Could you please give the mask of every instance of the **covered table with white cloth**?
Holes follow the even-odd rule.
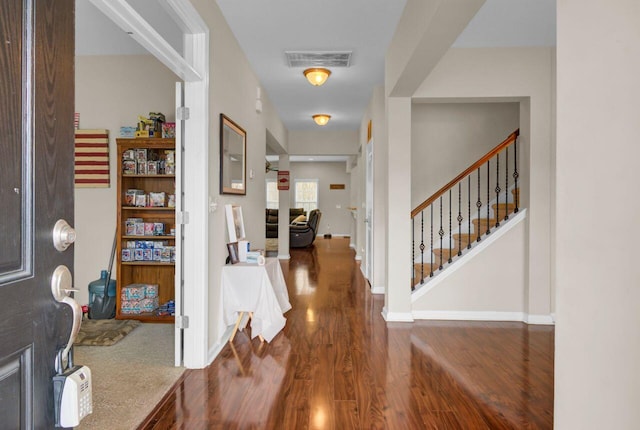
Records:
[[[244,312],[250,313],[251,317],[252,337],[260,336],[269,342],[273,339],[278,332],[284,328],[286,321],[283,314],[291,309],[287,288],[279,262],[276,258],[267,258],[264,265],[244,263],[223,266],[221,278],[222,286],[222,303],[224,324],[228,326],[235,323],[234,335],[240,323]]]

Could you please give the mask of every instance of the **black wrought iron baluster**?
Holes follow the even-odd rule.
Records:
[[[463,220],[463,218],[461,214],[461,181],[457,184],[459,185],[458,190],[458,207],[459,211],[457,219],[459,224],[458,231],[458,256],[462,256],[462,242],[461,237],[462,233],[461,228],[461,224]]]
[[[495,215],[496,219],[495,228],[499,227],[500,223],[499,211],[500,207],[500,202],[499,200],[501,189],[499,185],[499,159],[500,153],[496,154],[496,186],[495,190],[496,194],[496,208]]]
[[[509,208],[510,206],[508,200],[509,178],[509,158],[508,153],[509,147],[508,145],[505,149],[505,167],[506,171],[505,176],[505,215],[504,219],[505,221],[509,219]]]
[[[476,204],[478,212],[477,220],[477,242],[481,241],[480,227],[481,219],[481,210],[482,204],[480,196],[481,195],[480,174],[481,174],[480,167],[478,167],[477,174],[477,200]]]
[[[433,243],[433,204],[434,203],[430,204],[430,216],[431,220],[430,225],[430,277],[433,277],[433,262],[434,264],[433,257],[433,250],[434,252]]]
[[[467,245],[467,249],[471,249],[471,202],[470,204],[471,197],[471,174],[469,174],[468,177],[468,225],[467,240],[468,244]]]
[[[420,284],[424,284],[424,251],[425,247],[424,242],[424,211],[425,210],[421,211],[421,241],[420,245],[421,259],[421,275]]]
[[[449,190],[449,248],[448,263],[452,263],[452,192],[450,188]]]
[[[515,202],[514,214],[519,211],[519,196],[518,179],[519,175],[518,170],[518,159],[517,152],[518,138],[516,138],[514,142],[514,174],[513,172],[515,192],[514,198]]]
[[[490,200],[490,160],[487,160],[487,203],[486,207],[487,209],[486,213],[487,215],[486,220],[487,226],[486,235],[490,234],[490,204],[489,206]]]
[[[443,229],[442,220],[443,215],[442,210],[443,212],[442,196],[440,196],[440,228],[438,233],[440,237],[440,257],[439,270],[442,270],[443,266],[443,237],[445,233]]]

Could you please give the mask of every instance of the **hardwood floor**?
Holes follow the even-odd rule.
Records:
[[[241,331],[206,370],[189,370],[140,428],[149,429],[482,429],[551,429],[553,421],[553,375],[554,329],[549,326],[528,326],[522,323],[419,321],[412,323],[386,323],[380,315],[385,298],[370,294],[346,239],[335,238],[326,240],[317,239],[314,249],[291,250],[291,261],[282,263],[293,308],[286,315],[286,328],[268,344],[260,344],[258,338],[251,340]]]

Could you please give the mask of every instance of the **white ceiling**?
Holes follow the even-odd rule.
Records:
[[[311,117],[315,113],[327,113],[333,116],[325,130],[352,130],[359,127],[364,110],[369,102],[374,86],[384,82],[384,56],[404,6],[406,0],[324,0],[320,1],[298,0],[216,0],[265,90],[288,130],[318,130]],[[334,68],[328,81],[322,87],[314,87],[307,83],[303,75],[303,68],[288,68],[284,51],[353,51],[351,65],[347,68]]]
[[[324,130],[357,130],[374,87],[384,82],[384,57],[406,0],[323,0],[319,3],[308,0],[217,0],[218,4],[257,76],[288,130],[318,130],[310,115],[317,113],[329,113],[333,117]],[[520,46],[555,46],[555,0],[488,0],[454,44],[458,47]],[[139,45],[106,18],[88,0],[76,1],[76,55],[91,55],[141,54],[145,52]],[[347,68],[335,68],[326,84],[321,87],[313,87],[305,81],[301,68],[288,68],[284,54],[286,50],[329,51],[353,51],[352,64]],[[179,32],[169,16],[157,5],[165,2],[154,0],[129,0],[132,6],[160,31],[177,50],[181,52]]]
[[[88,0],[76,0],[76,55],[147,55],[147,51],[108,18]],[[148,23],[154,27],[177,52],[182,53],[183,49],[182,40],[182,32],[165,8],[166,0],[127,0],[130,6],[145,18]]]

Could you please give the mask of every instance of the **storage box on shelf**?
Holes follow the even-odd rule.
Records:
[[[173,313],[157,307],[174,300],[175,284],[175,140],[171,138],[129,138],[117,140],[118,156],[117,195],[117,299],[116,319],[135,319],[151,322],[174,322]],[[148,293],[140,297],[131,294],[144,288]]]

